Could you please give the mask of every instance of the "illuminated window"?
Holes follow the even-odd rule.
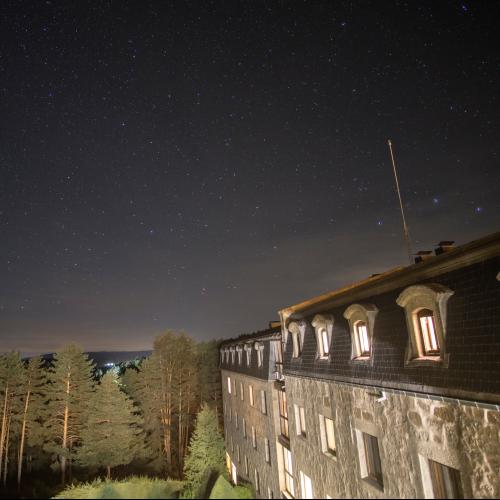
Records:
[[[321,444],[323,453],[332,456],[336,456],[337,452],[335,435],[334,422],[333,420],[322,415],[319,416],[320,420]]]
[[[255,450],[257,447],[257,441],[256,430],[254,426],[251,427],[252,441],[252,445]]]
[[[333,316],[329,315],[318,314],[314,318],[311,325],[315,328],[317,344],[318,348],[317,353],[317,357],[320,359],[328,359],[330,353],[330,349],[332,338],[333,325],[334,321]]]
[[[300,470],[300,475],[301,491],[302,495],[301,496],[302,499],[314,499],[313,492],[313,488],[311,478],[309,477],[301,471]]]
[[[232,393],[231,382],[231,378],[229,377],[227,377],[227,383],[228,393],[230,394]]]
[[[267,403],[266,392],[265,390],[261,390],[261,410],[262,414],[267,415]]]
[[[300,435],[304,437],[306,436],[306,427],[305,408],[297,405],[294,405],[295,413],[296,431],[297,435]]]
[[[243,436],[246,440],[247,434],[246,425],[246,421],[244,417],[242,417],[242,428]]]
[[[361,357],[370,356],[370,342],[369,338],[367,325],[365,321],[357,321],[354,326],[356,338],[356,340],[359,346],[359,356]]]
[[[244,387],[243,382],[240,382],[240,398],[242,402],[244,399]]]
[[[283,387],[278,393],[279,411],[280,423],[280,427],[281,435],[287,439],[289,439],[289,424],[287,407],[287,403],[286,394]]]
[[[406,288],[397,298],[396,303],[405,309],[406,319],[409,335],[409,341],[405,360],[406,364],[433,364],[437,362],[446,366],[449,358],[446,354],[446,332],[447,302],[453,294],[451,290],[439,284],[416,285]]]
[[[295,497],[295,492],[293,474],[292,456],[290,451],[286,448],[282,446],[283,453],[284,475],[285,490],[290,496]]]
[[[254,401],[254,395],[253,386],[251,385],[249,385],[249,400],[250,406],[252,406],[253,407],[255,402]]]
[[[375,320],[378,313],[377,307],[372,304],[353,304],[346,309],[343,316],[348,320],[351,336],[351,360],[368,361],[371,359]]]
[[[460,472],[457,470],[432,460],[429,460],[429,467],[434,498],[439,499],[456,499],[463,498],[461,487]]]
[[[436,332],[434,316],[432,311],[428,309],[423,309],[416,313],[419,327],[419,331],[424,351],[427,356],[439,355],[440,351],[439,345]]]

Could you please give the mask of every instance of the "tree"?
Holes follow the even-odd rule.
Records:
[[[23,372],[23,366],[18,352],[0,356],[0,396],[1,400],[0,415],[0,477],[3,477],[3,484],[5,485],[7,479],[9,460],[9,451],[13,425],[16,413],[18,413],[19,397],[19,382],[22,378]]]
[[[39,437],[41,428],[40,415],[45,402],[43,391],[47,382],[41,359],[40,357],[32,357],[25,366],[23,371],[22,386],[22,399],[23,409],[20,418],[20,434],[17,467],[17,483],[19,488],[21,484],[23,465],[25,454],[26,444],[32,444],[39,443]]]
[[[208,470],[213,470],[221,474],[224,472],[225,452],[225,446],[223,437],[219,429],[218,418],[214,410],[210,409],[206,403],[202,408],[197,417],[195,429],[189,445],[189,453],[184,465],[184,476],[186,487],[185,493],[187,497],[194,498],[198,490],[202,484]]]
[[[71,462],[76,446],[81,442],[81,430],[88,417],[88,408],[94,392],[93,383],[93,364],[77,345],[68,345],[55,354],[53,365],[49,371],[47,391],[48,395],[48,402],[46,409],[45,429],[46,437],[45,450],[53,454],[57,459],[53,464],[54,468],[60,466],[62,483],[66,483],[66,474],[68,462],[71,468]]]
[[[204,342],[197,344],[197,354],[199,370],[199,382],[200,404],[206,403],[215,410],[220,422],[222,422],[222,392],[221,377],[219,367],[219,349],[220,341],[213,340],[213,341]]]
[[[144,439],[141,427],[142,421],[134,407],[133,403],[120,388],[119,380],[114,373],[109,372],[103,376],[100,384],[97,388],[90,406],[89,416],[85,427],[82,431],[82,444],[78,451],[77,460],[81,465],[91,467],[106,468],[108,480],[111,478],[111,470],[115,467],[128,464],[144,455]]]

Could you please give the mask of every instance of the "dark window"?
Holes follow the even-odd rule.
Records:
[[[363,433],[364,446],[365,452],[367,472],[367,478],[372,481],[376,483],[381,487],[383,487],[383,481],[382,472],[379,449],[378,443],[378,439],[375,437],[365,433]]]
[[[440,499],[456,499],[463,498],[461,490],[460,472],[453,468],[449,467],[429,459],[429,465],[434,495],[435,498]]]

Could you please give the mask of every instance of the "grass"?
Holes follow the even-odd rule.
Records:
[[[98,480],[88,483],[69,487],[53,498],[60,499],[170,499],[177,498],[182,487],[182,483],[177,481],[169,481],[144,477],[130,477],[125,480],[119,481],[106,481]]]
[[[209,498],[212,499],[251,499],[255,498],[252,492],[248,487],[244,486],[237,486],[233,487],[222,475],[217,480],[213,488]]]

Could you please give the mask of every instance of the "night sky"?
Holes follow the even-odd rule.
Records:
[[[414,250],[432,249],[439,240],[450,239],[460,244],[500,229],[500,167],[498,2],[422,1],[140,1],[0,1],[0,350],[18,349],[24,352],[50,351],[74,340],[90,350],[150,348],[154,336],[169,328],[183,329],[198,339],[227,337],[264,328],[280,309],[339,286],[407,262],[386,138],[393,140]]]

